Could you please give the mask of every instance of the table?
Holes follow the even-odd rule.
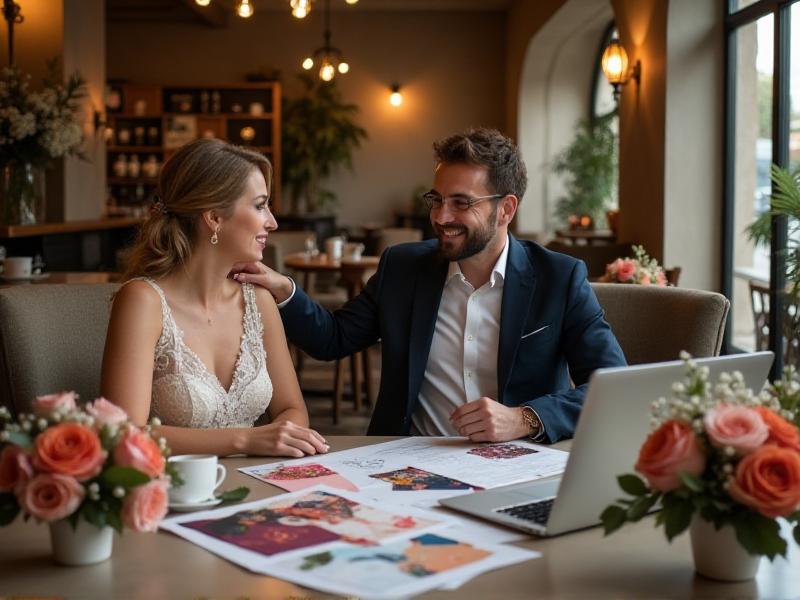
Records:
[[[565,240],[573,244],[578,244],[583,241],[586,245],[604,244],[616,242],[616,235],[613,231],[606,229],[563,229],[556,230],[555,234],[557,238]]]
[[[703,598],[765,598],[782,599],[800,596],[800,551],[791,543],[788,560],[763,561],[755,581],[721,584],[694,575],[687,533],[668,545],[661,529],[655,530],[653,515],[636,524],[627,525],[606,540],[599,526],[550,539],[530,537],[518,545],[542,552],[543,557],[482,575],[454,592],[434,591],[423,597],[437,599],[536,599]],[[0,593],[6,596],[55,596],[67,598],[145,600],[165,598],[331,598],[326,594],[298,589],[289,584],[245,570],[169,533],[139,534],[128,531],[116,538],[112,559],[101,564],[79,568],[59,567],[51,561],[47,527],[18,520],[0,532]],[[277,495],[280,490],[237,472],[238,467],[273,461],[263,458],[230,458],[223,461],[229,471],[222,490],[245,484],[252,489],[248,501]],[[327,438],[335,451],[384,441],[394,438],[356,436]],[[568,448],[569,442],[555,445]]]
[[[120,274],[113,272],[48,272],[44,278],[36,278],[31,280],[15,281],[0,279],[0,288],[12,287],[22,285],[64,284],[84,284],[105,283],[114,282],[118,280]]]
[[[311,275],[320,272],[338,272],[345,283],[348,299],[355,297],[362,289],[364,276],[370,271],[377,268],[380,258],[376,256],[363,256],[359,259],[350,259],[332,260],[324,253],[311,256],[304,252],[288,254],[284,259],[284,265],[303,274],[303,288],[307,291],[311,289]],[[374,404],[375,392],[371,374],[371,360],[368,351],[351,355],[351,380],[356,410],[361,410],[362,362],[364,375],[366,399],[369,406]],[[343,392],[343,377],[344,363],[337,359],[334,392],[333,422],[338,423],[340,417]]]

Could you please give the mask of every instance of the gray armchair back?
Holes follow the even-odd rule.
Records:
[[[0,402],[15,414],[29,411],[34,396],[66,390],[75,390],[83,401],[93,400],[99,393],[102,358],[113,293],[119,288],[118,284],[36,284],[0,289]]]
[[[629,364],[639,364],[672,360],[677,360],[681,350],[685,350],[697,357],[717,356],[720,352],[726,320],[730,307],[730,301],[724,296],[714,292],[682,288],[646,286],[622,284],[591,283],[593,288]]]

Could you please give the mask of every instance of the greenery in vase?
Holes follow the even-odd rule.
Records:
[[[0,74],[0,162],[5,163],[12,161],[46,167],[51,160],[72,154],[78,154],[83,138],[82,130],[76,116],[79,100],[85,96],[85,83],[82,77],[76,73],[69,77],[66,83],[59,82],[57,75],[57,61],[49,61],[47,75],[40,90],[34,92],[30,88],[30,75],[23,74],[17,67],[4,68]]]
[[[741,373],[721,374],[715,386],[708,381],[708,368],[698,366],[683,352],[688,374],[684,381],[673,384],[673,397],[659,399],[652,404],[652,432],[642,446],[635,468],[640,475],[628,474],[617,477],[620,487],[629,496],[608,507],[600,516],[607,535],[626,523],[638,521],[660,502],[662,510],[656,517],[656,526],[662,526],[669,541],[687,529],[695,513],[718,529],[727,524],[733,526],[737,540],[750,554],[773,557],[786,554],[787,543],[780,534],[779,517],[794,524],[793,537],[800,544],[800,436],[796,422],[800,384],[792,371],[787,371],[783,380],[757,394],[746,388]]]
[[[575,215],[590,215],[596,224],[604,222],[606,211],[616,194],[617,186],[618,154],[617,137],[611,125],[611,119],[607,117],[593,123],[587,120],[579,121],[573,141],[555,158],[552,168],[555,173],[564,176],[566,194],[557,200],[556,217],[565,224],[569,217]]]
[[[323,182],[338,168],[344,166],[352,169],[352,153],[367,137],[367,132],[354,121],[360,109],[354,104],[345,103],[334,81],[325,82],[305,74],[299,74],[305,88],[303,96],[296,99],[284,99],[282,115],[282,183],[293,199],[293,212],[298,211],[300,200],[304,203],[306,212],[311,213],[332,208],[337,200],[335,193],[322,187]]]

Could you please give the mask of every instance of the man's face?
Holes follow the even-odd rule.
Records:
[[[467,199],[488,196],[494,194],[488,187],[488,169],[482,166],[457,163],[442,163],[437,168],[434,179],[433,191],[445,199],[441,206],[432,208],[430,214],[430,219],[439,242],[439,253],[449,261],[459,261],[475,255],[484,250],[497,234],[497,200],[483,200],[464,210],[455,207],[454,198]]]

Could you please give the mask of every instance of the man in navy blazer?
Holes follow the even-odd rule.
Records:
[[[375,275],[370,278],[361,294],[333,313],[322,308],[290,279],[259,265],[233,276],[240,281],[254,281],[270,290],[278,303],[288,338],[313,357],[327,361],[343,357],[381,341],[382,367],[380,390],[368,433],[372,435],[464,435],[475,441],[504,441],[529,435],[536,440],[554,442],[573,435],[591,373],[597,368],[625,365],[624,356],[587,281],[584,262],[547,250],[536,243],[517,240],[507,231],[526,186],[526,169],[513,142],[495,130],[477,129],[435,143],[437,164],[433,189],[425,195],[437,239],[393,246],[385,250]]]

